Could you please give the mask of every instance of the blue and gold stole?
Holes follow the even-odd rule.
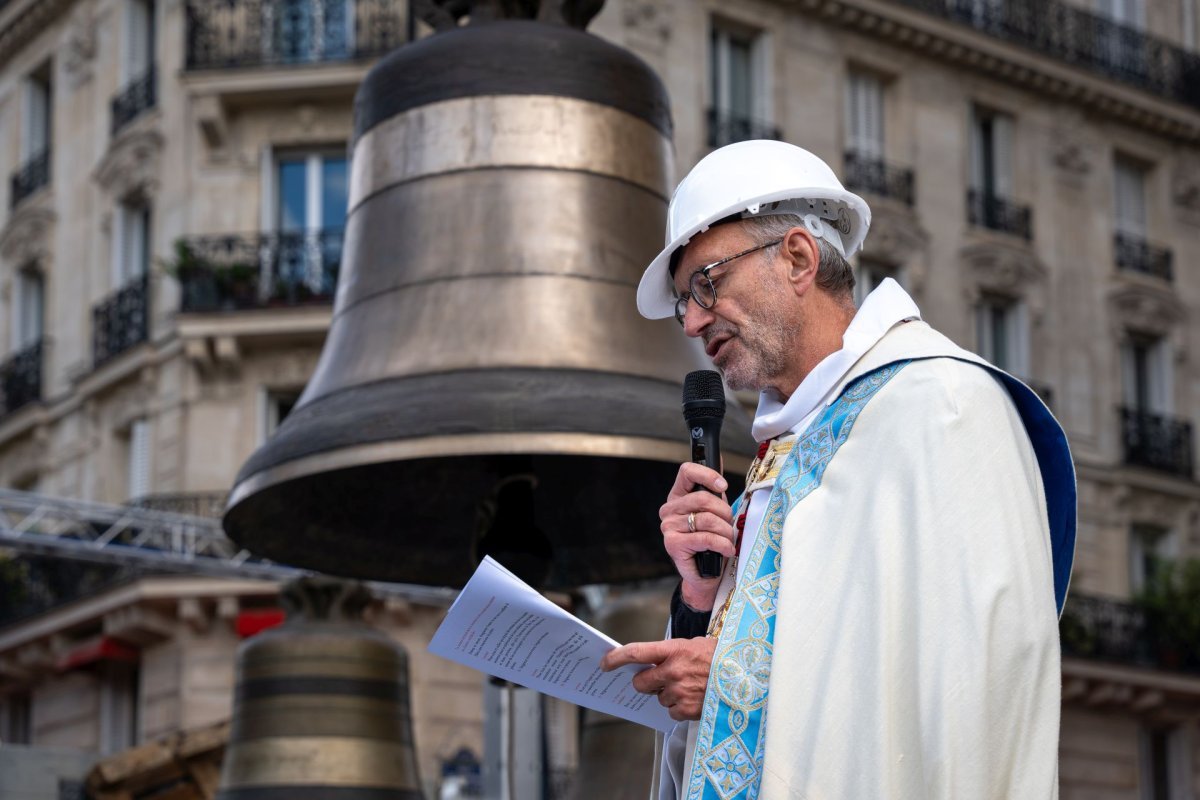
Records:
[[[686,794],[688,800],[744,798],[750,800],[758,796],[763,766],[767,704],[781,560],[781,538],[785,519],[790,510],[820,485],[824,471],[849,434],[859,414],[875,394],[909,362],[893,363],[856,379],[803,433],[782,467],[771,492],[763,522],[739,578],[718,640],[710,674]]]

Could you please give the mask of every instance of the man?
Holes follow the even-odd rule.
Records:
[[[677,317],[687,335],[699,338],[731,388],[762,391],[752,431],[761,444],[743,495],[731,508],[719,472],[684,463],[660,513],[665,547],[681,574],[668,641],[627,644],[606,656],[606,669],[633,662],[653,665],[634,680],[639,691],[654,693],[681,723],[662,745],[652,798],[930,798],[964,800],[1056,797],[1060,683],[1057,617],[1065,597],[1075,538],[1075,476],[1062,429],[1031,390],[931,330],[899,285],[887,279],[855,311],[848,258],[861,246],[870,224],[870,210],[813,154],[785,143],[758,141],[730,145],[709,155],[680,183],[668,211],[667,246],[646,271],[638,291],[639,310],[649,318]],[[706,549],[726,556],[722,578],[702,579],[692,559]]]

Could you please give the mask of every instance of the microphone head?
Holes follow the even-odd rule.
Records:
[[[726,407],[724,386],[720,374],[713,370],[699,370],[688,373],[684,381],[682,398],[684,418],[689,420],[711,418],[722,419],[725,413]]]

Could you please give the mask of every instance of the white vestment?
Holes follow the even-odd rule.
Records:
[[[850,434],[825,471],[821,485],[791,510],[784,523],[778,600],[767,706],[761,798],[921,798],[930,800],[1056,797],[1060,672],[1054,578],[1046,499],[1037,457],[1011,397],[991,372],[922,322],[898,324],[861,355],[823,399],[831,403],[849,381],[889,364],[914,358],[863,409]],[[652,798],[668,800],[681,796],[698,726],[681,724],[663,743]],[[721,594],[734,583],[727,575]]]

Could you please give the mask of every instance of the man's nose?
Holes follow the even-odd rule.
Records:
[[[684,332],[690,337],[702,336],[703,330],[715,319],[711,309],[706,309],[693,299],[690,299],[685,310],[684,321]]]

